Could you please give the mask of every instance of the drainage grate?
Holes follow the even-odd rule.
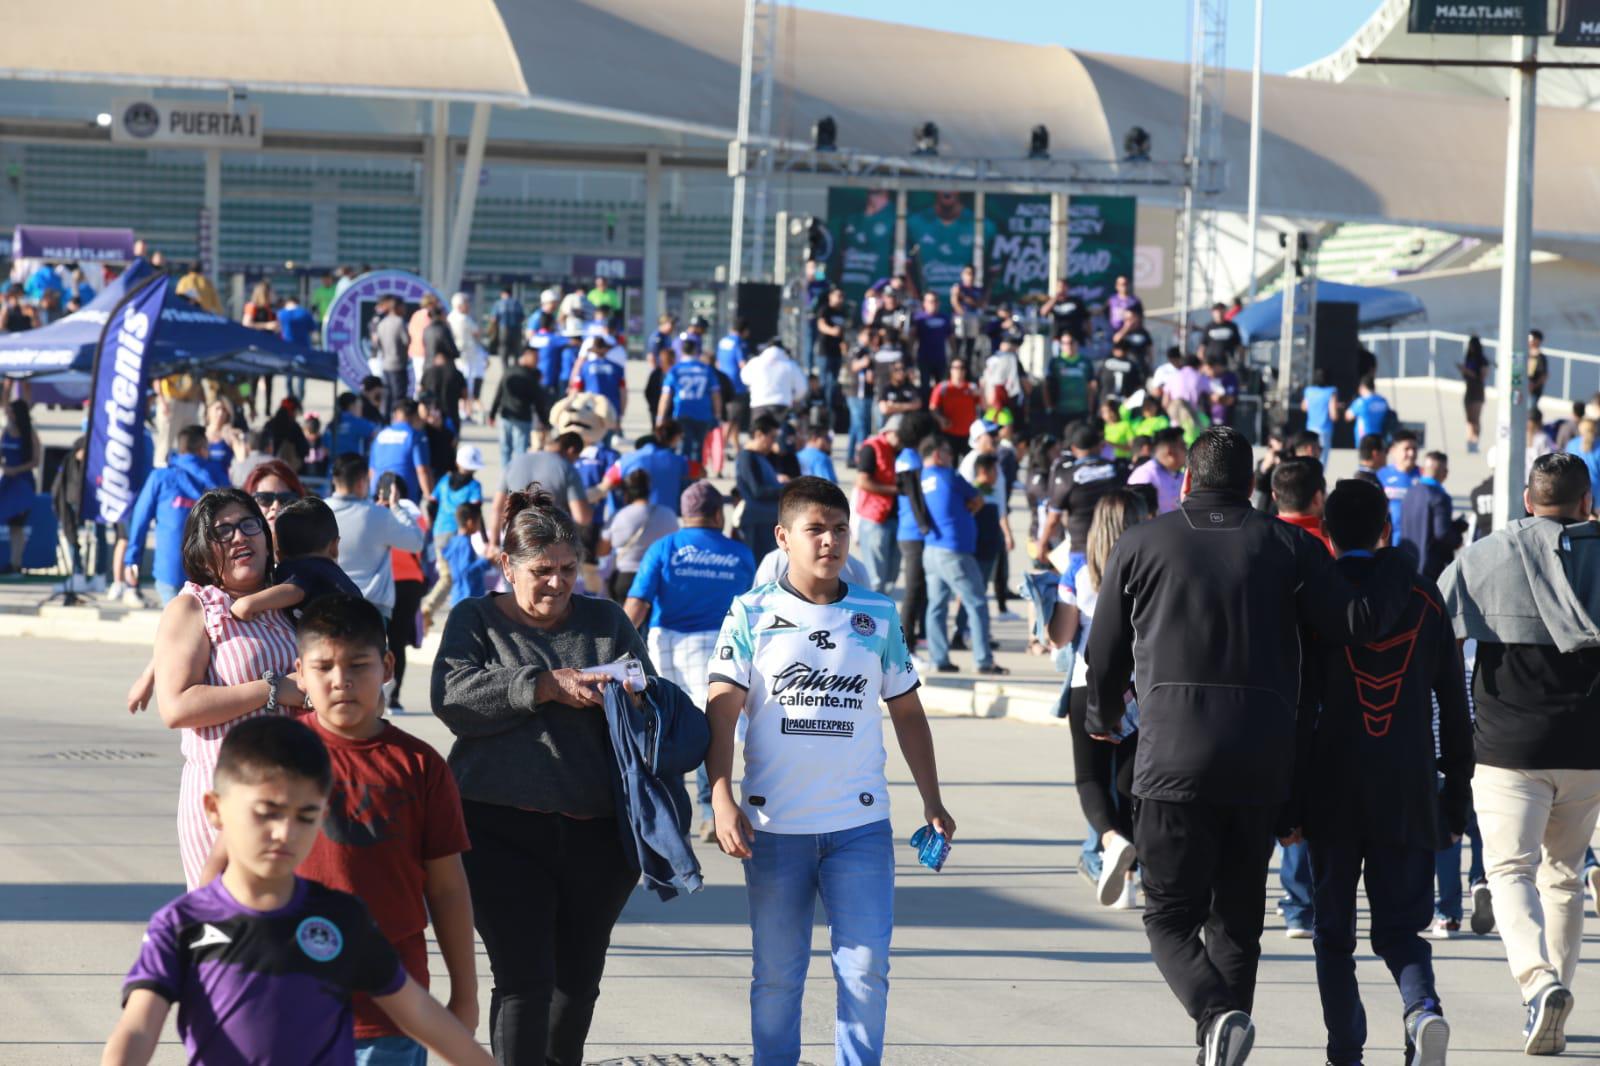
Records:
[[[77,749],[39,755],[35,758],[68,761],[95,762],[128,761],[157,757],[154,752],[119,749]]]
[[[690,1053],[682,1054],[674,1053],[662,1055],[627,1056],[605,1060],[590,1066],[750,1066],[753,1060],[749,1057],[736,1057],[724,1054]],[[798,1066],[811,1066],[807,1062]]]

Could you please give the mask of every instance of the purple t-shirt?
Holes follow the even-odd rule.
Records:
[[[287,1062],[347,1066],[355,1061],[351,994],[390,995],[402,988],[407,977],[396,953],[358,898],[299,878],[289,904],[273,912],[253,911],[234,900],[219,878],[159,909],[149,922],[140,953],[123,986],[123,1001],[137,989],[147,989],[178,1005],[177,1032],[194,1062]]]
[[[1144,309],[1140,298],[1135,295],[1128,295],[1112,294],[1107,301],[1109,323],[1113,331],[1120,328],[1130,308],[1137,308],[1142,313]]]

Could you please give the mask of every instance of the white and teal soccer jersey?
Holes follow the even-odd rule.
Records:
[[[735,599],[720,632],[709,670],[709,680],[730,682],[746,690],[742,808],[757,829],[771,833],[806,834],[840,831],[889,818],[880,698],[889,701],[918,687],[919,679],[905,642],[894,602],[882,594],[844,584],[842,599],[824,605],[801,598],[785,580],[764,584]]]

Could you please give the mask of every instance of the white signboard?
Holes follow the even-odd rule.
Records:
[[[262,145],[262,126],[260,108],[254,105],[179,101],[159,101],[146,98],[123,98],[115,101],[112,110],[112,141],[118,143],[213,148],[259,149]]]

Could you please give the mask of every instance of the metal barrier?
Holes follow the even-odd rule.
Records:
[[[1360,333],[1361,342],[1377,357],[1379,378],[1459,378],[1458,365],[1463,358],[1471,335],[1437,330]],[[1544,394],[1546,398],[1572,400],[1585,399],[1600,391],[1600,355],[1545,347],[1543,351],[1548,367],[1548,378]],[[1482,343],[1486,357],[1494,363],[1497,351],[1497,341],[1484,339]],[[1486,384],[1493,386],[1492,372]]]

